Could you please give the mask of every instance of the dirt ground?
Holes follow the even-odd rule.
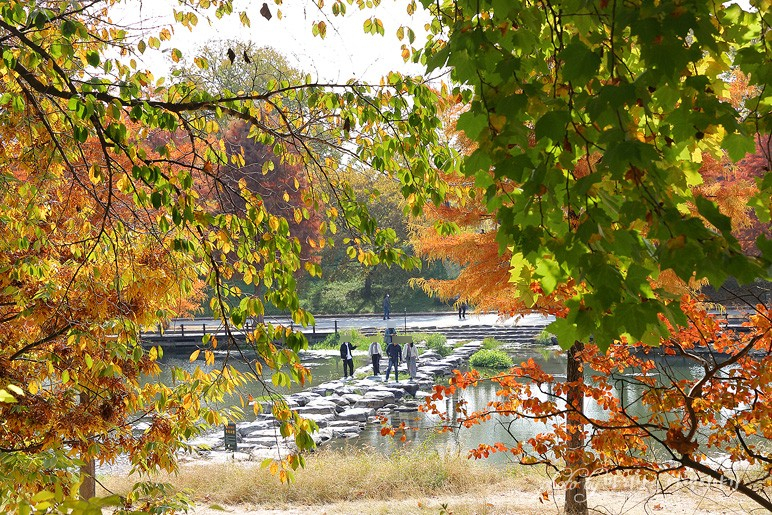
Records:
[[[414,499],[402,499],[389,502],[370,500],[354,500],[326,505],[282,507],[198,505],[192,513],[196,515],[279,515],[323,515],[344,514],[348,515],[419,514],[465,515],[470,514],[504,514],[523,515],[527,514],[558,515],[562,513],[562,492],[548,492],[548,499],[543,499],[538,491],[512,491],[508,492],[493,492],[462,497],[451,495],[436,498]],[[767,512],[735,493],[721,489],[692,484],[687,487],[682,486],[665,495],[653,495],[654,487],[643,485],[636,491],[623,490],[589,490],[588,495],[590,513],[607,515],[670,514],[710,515],[761,514]]]

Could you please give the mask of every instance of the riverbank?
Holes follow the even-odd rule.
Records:
[[[491,467],[484,461],[473,461],[457,454],[450,456],[423,449],[386,456],[365,450],[353,451],[322,451],[308,455],[306,468],[298,471],[295,482],[289,485],[282,484],[266,470],[254,463],[238,462],[183,465],[177,475],[153,478],[172,484],[178,491],[187,490],[195,506],[189,513],[196,515],[360,514],[369,515],[398,513],[403,514],[560,514],[564,491],[554,486],[542,469],[522,466]],[[754,513],[752,503],[726,489],[693,483],[672,486],[663,496],[655,483],[620,477],[610,477],[588,481],[588,496],[592,514],[666,514],[725,515]],[[103,478],[101,482],[113,491],[124,493],[135,478],[115,476]]]

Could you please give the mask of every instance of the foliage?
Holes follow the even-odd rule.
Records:
[[[176,452],[203,429],[239,417],[240,409],[213,410],[210,403],[235,394],[246,406],[251,399],[239,393],[241,386],[272,368],[274,385],[306,381],[309,375],[297,356],[308,342],[293,328],[260,323],[240,342],[235,333],[247,319],[260,319],[266,304],[290,314],[295,324],[311,324],[314,318],[300,306],[296,289],[299,270],[319,276],[319,264],[302,258],[307,247],[318,248],[342,228],[349,234],[342,242],[351,258],[363,264],[390,263],[417,264],[397,242],[393,231],[378,229],[375,219],[337,172],[338,156],[372,166],[379,173],[406,178],[416,172],[414,183],[435,187],[429,156],[439,122],[435,115],[436,95],[421,79],[390,74],[381,85],[319,84],[305,76],[299,82],[269,81],[258,90],[235,92],[224,87],[213,92],[184,77],[168,81],[138,67],[136,55],[165,51],[177,63],[185,57],[172,43],[174,26],[157,25],[146,33],[113,23],[110,9],[124,6],[120,0],[57,2],[23,0],[0,2],[0,318],[0,485],[3,511],[60,510],[75,499],[77,487],[88,482],[87,463],[111,461],[125,453],[137,473],[177,469]],[[222,321],[228,336],[218,341],[207,336],[190,358],[214,364],[214,349],[225,350],[228,358],[210,372],[177,370],[173,387],[154,382],[159,350],[143,348],[138,332],[180,313],[202,287],[211,295],[210,310]],[[235,127],[273,157],[263,162],[263,173],[279,165],[309,175],[308,188],[276,193],[293,204],[291,211],[272,206],[251,180],[225,175],[230,164],[242,170],[251,149],[241,143],[228,149],[220,137],[222,127],[236,118],[250,125]],[[178,27],[193,30],[200,19],[232,14],[232,1],[184,1],[173,17]],[[293,435],[299,449],[312,448],[315,425],[278,405],[273,408],[283,436]],[[304,460],[293,454],[271,468],[285,481]],[[228,361],[248,351],[257,354],[250,373],[239,373]],[[313,235],[301,240],[290,225],[321,217]],[[144,416],[150,426],[135,434],[131,425]],[[253,295],[233,285],[236,277],[261,295]],[[198,55],[194,66],[206,70],[209,61]]]
[[[483,190],[484,208],[496,225],[496,242],[511,255],[511,281],[531,304],[578,279],[582,281],[565,301],[566,312],[549,327],[564,347],[593,336],[603,349],[623,333],[655,345],[667,331],[660,314],[672,323],[685,323],[676,293],[652,282],[667,270],[683,282],[704,278],[717,287],[731,274],[744,282],[767,276],[772,247],[764,236],[757,240],[760,257],[747,256],[731,232],[731,222],[712,201],[693,188],[702,181],[699,172],[703,151],[720,159],[722,147],[733,162],[754,150],[753,136],[770,133],[768,70],[770,51],[766,9],[745,13],[737,4],[719,8],[714,1],[700,0],[686,8],[677,0],[646,4],[613,2],[587,3],[574,0],[539,2],[448,1],[443,3],[421,2],[432,14],[430,41],[413,55],[433,69],[448,67],[458,86],[454,91],[468,103],[468,110],[460,116],[458,126],[476,145],[460,170],[469,183]],[[742,114],[730,103],[726,75],[736,67],[746,75],[749,87]],[[750,203],[761,221],[769,221],[770,175],[767,171]]]
[[[507,369],[513,366],[513,360],[503,351],[491,349],[483,349],[474,353],[470,358],[470,365],[475,369]]]
[[[482,343],[483,349],[490,350],[495,350],[500,348],[504,343],[498,340],[493,337],[484,338]]]
[[[554,339],[554,335],[543,329],[536,337],[533,342],[538,345],[543,346],[553,345],[555,341]]]
[[[447,338],[445,335],[438,333],[412,333],[414,342],[425,341],[426,348],[435,352],[444,357],[450,355],[453,351],[452,347],[447,345]]]
[[[323,253],[319,264],[324,271],[323,277],[304,278],[299,281],[301,306],[316,314],[344,314],[369,313],[382,314],[383,293],[388,291],[392,300],[392,311],[394,319],[407,312],[408,316],[414,313],[444,311],[448,309],[448,305],[419,291],[412,289],[408,283],[410,275],[423,275],[430,272],[430,268],[422,268],[422,272],[406,272],[398,267],[384,268],[389,274],[374,273],[371,277],[371,296],[365,296],[365,278],[358,274],[346,274],[332,261],[328,260],[329,254]],[[326,270],[333,270],[328,275]]]
[[[332,333],[319,343],[313,345],[313,349],[331,349],[338,350],[342,342],[349,341],[356,347],[362,350],[366,350],[370,343],[370,339],[357,330],[353,329],[345,329],[336,333]]]
[[[476,370],[466,374],[457,373],[448,386],[437,386],[424,409],[443,417],[453,416],[446,427],[449,431],[478,424],[492,418],[538,419],[550,429],[527,440],[480,445],[470,455],[480,458],[496,452],[511,452],[522,464],[545,465],[556,472],[558,482],[571,483],[580,474],[591,478],[611,474],[634,475],[643,479],[671,476],[681,481],[690,481],[688,470],[697,474],[697,480],[712,481],[738,491],[766,509],[772,508],[769,489],[772,484],[772,464],[768,444],[772,431],[768,421],[772,413],[772,404],[766,392],[772,378],[772,321],[769,310],[761,305],[742,332],[737,333],[724,327],[686,296],[681,302],[689,319],[688,327],[671,328],[672,333],[659,350],[640,343],[616,342],[604,354],[595,345],[587,345],[577,358],[591,382],[558,380],[530,360],[490,379],[499,389],[499,396],[480,411],[468,410],[464,401],[457,401],[454,414],[445,411],[445,399],[459,390],[467,388],[482,380]],[[704,372],[691,379],[674,375],[663,355],[685,360]],[[571,448],[567,412],[583,420],[579,428],[589,443],[580,449]],[[586,415],[581,403],[572,402],[571,391],[578,388],[585,402],[595,403],[601,413],[597,418]],[[565,464],[581,462],[580,470]],[[566,456],[572,453],[581,454],[574,460]]]
[[[279,51],[270,47],[256,47],[252,42],[230,39],[208,41],[192,55],[182,56],[181,60],[172,66],[171,80],[178,83],[192,82],[202,89],[216,95],[228,94],[228,92],[244,92],[265,90],[271,82],[286,82],[296,84],[303,82],[303,73],[291,64],[289,60]],[[198,57],[206,60],[207,66],[201,68],[196,61]],[[234,59],[230,59],[229,50],[233,53]]]

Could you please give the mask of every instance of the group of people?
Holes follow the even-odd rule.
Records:
[[[407,369],[411,381],[415,380],[417,373],[417,367],[418,353],[417,349],[412,341],[406,344],[403,349],[399,343],[393,341],[393,335],[397,333],[392,327],[386,330],[384,338],[387,344],[386,349],[386,355],[388,359],[388,364],[384,380],[388,381],[393,367],[395,380],[399,382],[398,372],[400,363],[403,361],[407,364]],[[349,342],[342,342],[340,349],[341,359],[343,360],[344,378],[353,377],[353,349],[357,347]],[[378,341],[374,341],[369,345],[368,354],[371,359],[374,375],[380,375],[380,362],[382,357],[381,346]]]

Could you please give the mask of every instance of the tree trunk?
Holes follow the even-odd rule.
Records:
[[[80,468],[82,480],[79,490],[80,499],[87,500],[96,496],[95,465],[95,461],[93,458],[86,461],[88,462]]]
[[[570,435],[568,443],[568,452],[566,458],[566,464],[571,473],[571,479],[566,489],[565,498],[565,515],[587,515],[588,511],[586,488],[582,457],[585,443],[582,432],[584,424],[583,416],[584,410],[584,393],[582,387],[584,383],[583,367],[580,353],[585,348],[582,342],[576,341],[568,351],[567,368],[567,383],[577,383],[577,386],[568,387],[567,400],[571,407],[566,416],[567,429]]]
[[[79,494],[82,500],[87,500],[96,496],[95,465],[95,460],[92,458],[85,459],[84,457],[85,464],[80,467],[81,483],[79,489]],[[91,399],[87,391],[80,391],[80,405],[87,405]]]

